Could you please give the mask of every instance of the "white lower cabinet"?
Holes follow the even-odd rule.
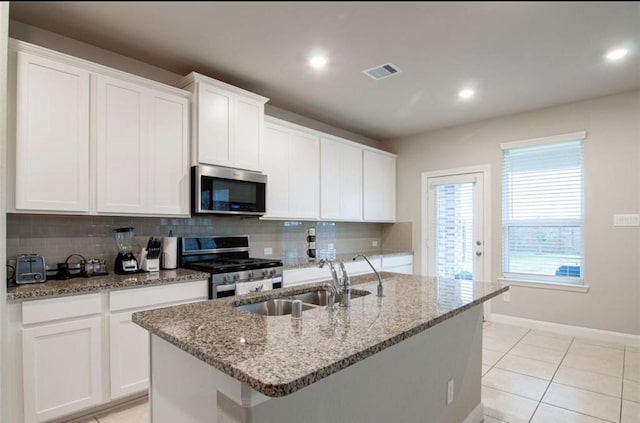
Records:
[[[29,301],[9,305],[8,368],[8,397],[10,421],[32,423],[63,420],[68,416],[72,419],[97,406],[103,406],[115,401],[143,394],[149,387],[149,333],[131,321],[133,312],[204,300],[208,298],[208,284],[206,280],[173,284]]]
[[[24,303],[22,309],[22,351],[24,407],[24,422],[29,423],[46,421],[76,412],[103,402],[103,332],[102,299],[99,293],[83,296],[76,296],[42,300]]]
[[[403,255],[382,256],[382,270],[388,272],[400,273],[405,274],[413,274],[413,254],[401,254]]]
[[[109,321],[110,351],[110,388],[111,398],[115,399],[146,390],[149,383],[149,339],[148,332],[132,322],[133,311],[110,314]]]
[[[111,400],[146,391],[149,385],[149,332],[132,322],[131,317],[134,312],[204,300],[208,298],[208,289],[206,280],[154,287],[138,288],[109,292],[109,320],[110,392]]]
[[[33,327],[24,329],[23,334],[24,390],[25,422],[39,422],[66,415],[100,403],[102,402],[102,319],[100,315],[92,317]]]

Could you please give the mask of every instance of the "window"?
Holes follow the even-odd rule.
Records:
[[[503,198],[502,230],[503,234],[503,275],[505,279],[535,282],[583,284],[583,264],[584,178],[583,144],[586,133],[576,133],[561,136],[503,144]]]

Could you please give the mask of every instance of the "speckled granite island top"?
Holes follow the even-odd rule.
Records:
[[[139,273],[127,275],[109,274],[111,275],[86,278],[79,277],[66,280],[53,280],[42,283],[26,284],[7,288],[7,301],[29,300],[46,298],[67,295],[82,294],[116,289],[183,282],[209,279],[209,274],[180,268],[175,270],[162,270],[158,272]]]
[[[256,294],[251,294],[135,313],[132,321],[195,357],[268,396],[277,397],[288,395],[446,320],[509,289],[501,284],[469,281],[438,280],[434,278],[392,273],[382,273],[385,289],[385,298],[375,297],[377,280],[374,274],[351,278],[356,290],[365,290],[372,293],[352,300],[352,306],[330,313],[324,306],[304,311],[302,320],[292,319],[290,315],[278,316],[265,316],[235,309],[234,306],[316,290],[322,288],[322,283],[303,285]]]

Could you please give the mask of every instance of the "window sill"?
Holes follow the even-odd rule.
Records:
[[[589,290],[589,285],[580,285],[564,283],[541,281],[520,280],[511,278],[498,278],[499,281],[512,286],[519,286],[542,289],[561,290],[575,292],[587,293]]]

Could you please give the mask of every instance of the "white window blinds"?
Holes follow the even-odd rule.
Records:
[[[571,134],[571,138],[558,141],[556,136],[552,142],[548,140],[503,144],[503,214],[503,274],[505,278],[534,281],[583,284],[583,249],[584,192],[583,135],[576,140],[576,134]]]

